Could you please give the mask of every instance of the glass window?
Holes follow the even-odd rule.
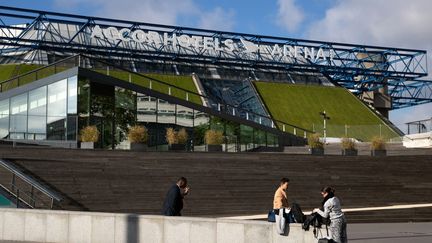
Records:
[[[210,116],[205,113],[200,111],[194,110],[194,122],[193,120],[194,127],[193,136],[194,142],[193,140],[194,147],[194,151],[205,151],[205,141],[204,143],[205,132],[209,129],[210,125]]]
[[[77,76],[73,76],[75,77],[68,78],[68,103],[67,105],[68,109],[67,113],[70,114],[77,114],[77,88],[78,90],[77,84],[78,86]]]
[[[27,130],[27,93],[20,95],[11,98],[11,123],[10,127],[11,137],[13,139],[24,139],[25,136],[24,136]]]
[[[177,110],[176,119],[177,125],[188,127],[192,127],[194,122],[193,119],[194,121],[193,109],[188,108],[180,105],[177,105],[177,107],[176,112]]]
[[[78,119],[77,113],[77,109],[78,103],[77,99],[78,87],[78,81],[77,76],[72,77],[68,78],[68,88],[67,113],[68,113],[67,120],[67,140],[76,140],[77,130],[77,117]]]
[[[47,90],[46,86],[45,86],[29,92],[28,103],[28,133],[33,134],[46,135],[46,94]],[[36,136],[31,136],[34,137]]]
[[[157,99],[154,98],[143,94],[137,94],[137,121],[140,122],[156,122],[156,115]]]
[[[9,134],[9,99],[5,99],[7,100],[0,101],[0,138],[3,139],[8,138]]]
[[[115,121],[116,131],[115,138],[116,144],[121,144],[120,147],[123,145],[121,143],[127,140],[127,133],[128,127],[134,125],[136,120],[136,107],[137,97],[135,92],[123,88],[115,87]]]
[[[67,78],[58,82],[48,85],[48,105],[47,128],[47,139],[52,140],[65,140],[66,126],[66,111],[67,103],[66,105]]]
[[[88,119],[89,113],[89,109],[90,103],[89,105],[90,97],[90,85],[88,80],[83,78],[80,78],[79,80],[78,95],[78,105],[80,116],[81,117],[87,117]]]
[[[157,112],[157,122],[160,123],[171,124],[175,124],[175,115],[176,105],[168,102],[164,100],[158,99]]]
[[[254,129],[251,127],[244,125],[240,125],[240,137],[241,147],[241,151],[246,151],[250,149],[254,148],[253,138],[254,136]]]

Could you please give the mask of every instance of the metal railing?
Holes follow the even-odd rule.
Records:
[[[16,201],[17,208],[20,207],[20,203],[24,203],[31,208],[35,208],[38,203],[53,210],[54,203],[58,203],[63,200],[62,196],[58,193],[51,190],[37,181],[33,178],[25,174],[25,173],[10,162],[2,159],[0,159],[0,167],[12,174],[12,178],[10,183],[0,184],[1,187],[12,195]],[[30,187],[29,191],[18,185],[17,179],[19,179],[28,185]],[[45,203],[46,200],[37,194],[37,191],[41,193],[46,196],[49,200],[49,204]]]
[[[229,104],[214,100],[210,97],[166,82],[140,73],[134,72],[122,67],[117,66],[102,60],[87,56],[82,54],[78,54],[61,60],[5,81],[0,82],[0,91],[2,92],[31,82],[41,78],[49,76],[73,67],[80,67],[90,69],[103,74],[109,76],[132,83],[135,83],[141,86],[182,99],[208,107],[216,111],[257,123],[258,124],[277,129],[283,132],[293,134],[297,136],[306,138],[309,133],[313,133],[313,131],[275,119],[271,117],[240,108],[234,105]],[[202,100],[209,101],[203,105]]]

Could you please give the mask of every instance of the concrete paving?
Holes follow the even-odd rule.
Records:
[[[362,243],[360,242],[377,243],[400,243],[405,242],[428,243],[432,242],[432,222],[427,223],[380,223],[358,224],[348,224],[348,236],[349,242]]]
[[[432,242],[432,222],[427,223],[384,223],[362,224],[348,224],[348,236],[349,242],[361,243],[363,242],[372,243],[400,243],[405,242],[428,243]],[[29,243],[29,242],[11,241],[4,241],[0,240],[0,243]],[[36,242],[31,242],[32,243],[38,243]]]

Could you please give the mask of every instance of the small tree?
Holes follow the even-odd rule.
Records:
[[[320,140],[320,135],[319,133],[315,133],[308,136],[308,144],[310,148],[319,149],[323,149],[324,147],[323,141],[322,143]]]
[[[136,125],[131,127],[130,126],[128,133],[128,140],[132,143],[147,143],[148,139],[148,132],[147,128],[143,126]]]
[[[207,145],[219,145],[223,144],[224,140],[223,134],[222,131],[208,130],[207,130],[205,134],[205,141]]]
[[[99,139],[99,134],[100,134],[96,126],[87,126],[80,130],[80,140],[83,142],[92,142],[96,143]]]

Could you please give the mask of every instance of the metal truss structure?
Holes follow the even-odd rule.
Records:
[[[357,95],[385,87],[392,99],[392,108],[396,109],[432,102],[432,81],[421,79],[427,76],[427,51],[419,50],[347,44],[227,32],[110,19],[0,6],[0,57],[17,58],[16,62],[47,63],[46,55],[67,56],[82,53],[100,58],[134,61],[174,62],[183,63],[217,65],[232,67],[243,67],[284,71],[320,72],[330,79],[333,83],[345,87]]]

